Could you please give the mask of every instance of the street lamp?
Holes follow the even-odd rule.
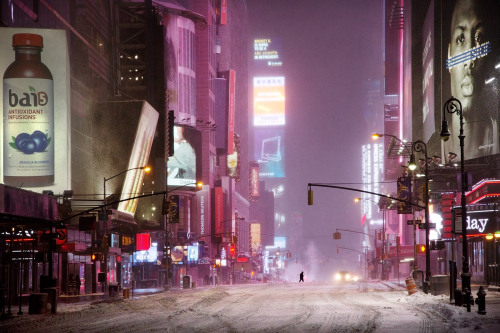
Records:
[[[425,143],[420,140],[415,140],[412,145],[412,153],[410,158],[409,169],[413,171],[416,167],[414,152],[423,152],[425,160],[425,188],[423,192],[423,197],[425,205],[425,233],[426,249],[425,253],[426,257],[426,273],[424,287],[424,292],[427,293],[430,291],[430,277],[431,273],[430,264],[430,258],[429,235],[430,231],[429,224],[429,199],[428,201],[429,183],[428,170],[429,166],[427,162],[428,158],[427,147]]]
[[[104,288],[103,292],[106,299],[108,295],[108,279],[107,275],[108,271],[108,243],[104,244],[104,240],[106,243],[108,239],[107,230],[107,220],[105,221],[104,230],[103,244],[104,250]],[[108,178],[103,177],[103,207],[104,212],[106,209],[106,182],[129,171],[134,170],[145,170],[143,171],[148,172],[152,169],[148,166],[144,166],[138,167],[128,169],[123,171]]]
[[[466,203],[467,179],[465,171],[464,158],[464,147],[463,120],[462,106],[460,101],[452,96],[450,99],[445,102],[443,109],[442,129],[440,135],[443,141],[447,141],[451,135],[448,128],[448,123],[446,119],[446,113],[455,113],[459,116],[460,122],[460,130],[459,135],[461,159],[461,181],[462,185],[461,194],[462,234],[462,247],[463,257],[462,272],[461,276],[462,280],[462,292],[470,293],[470,283],[471,275],[469,272],[468,245],[466,225],[467,218],[466,209]],[[467,305],[469,300],[467,296],[466,298]]]

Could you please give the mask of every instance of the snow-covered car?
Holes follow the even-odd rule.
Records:
[[[348,271],[338,271],[334,276],[334,281],[337,282],[357,282],[359,279],[359,275],[356,274]]]

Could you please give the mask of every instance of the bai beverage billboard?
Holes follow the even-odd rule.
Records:
[[[69,58],[65,30],[45,29],[0,28],[0,37],[0,72],[4,74],[0,94],[2,113],[1,160],[0,177],[5,184],[40,192],[47,190],[60,193],[70,188],[69,127],[70,118],[69,105]]]

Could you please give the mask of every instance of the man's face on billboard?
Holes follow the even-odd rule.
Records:
[[[452,16],[451,33],[451,39],[448,51],[449,58],[455,56],[459,55],[486,42],[485,29],[483,20],[480,16],[477,7],[476,1],[472,0],[459,0],[456,5]],[[462,62],[450,68],[451,82],[451,92],[454,97],[460,100],[465,111],[468,107],[472,105],[474,97],[478,95],[480,90],[484,84],[484,77],[483,73],[484,61],[484,57]]]

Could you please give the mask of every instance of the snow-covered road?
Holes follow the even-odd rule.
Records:
[[[26,314],[0,322],[0,331],[5,332],[214,332],[414,332],[422,333],[435,332],[499,332],[500,322],[499,295],[487,293],[487,316],[476,314],[477,306],[469,313],[463,308],[450,305],[448,296],[432,296],[419,292],[410,296],[405,289],[392,283],[373,282],[356,284],[308,283],[286,283],[258,284],[180,289],[131,299],[70,304],[58,304],[58,314],[30,315]]]

